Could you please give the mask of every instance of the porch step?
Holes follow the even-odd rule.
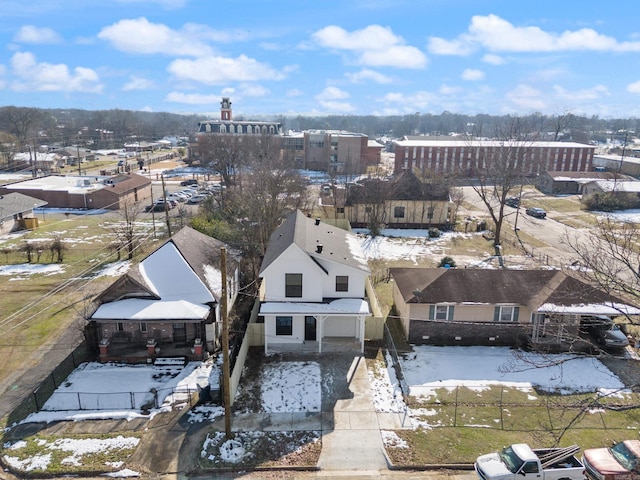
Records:
[[[161,366],[185,366],[187,362],[187,357],[159,357],[154,360],[154,365]]]

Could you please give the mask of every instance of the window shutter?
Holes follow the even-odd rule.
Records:
[[[518,322],[519,310],[520,307],[514,307],[513,321],[516,322]]]
[[[430,305],[429,308],[429,319],[432,320],[435,318],[435,305]]]
[[[452,321],[454,317],[454,307],[452,304],[448,309],[448,315],[447,319],[450,321]]]
[[[500,317],[500,307],[498,306],[496,306],[494,310],[494,322],[498,322]]]

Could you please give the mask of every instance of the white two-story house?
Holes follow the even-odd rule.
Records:
[[[271,353],[285,350],[323,352],[339,350],[356,345],[362,353],[364,346],[365,318],[370,315],[369,305],[365,297],[365,283],[370,272],[359,241],[355,234],[307,216],[296,210],[288,216],[272,235],[259,273],[262,279],[260,315],[265,321],[265,353]]]

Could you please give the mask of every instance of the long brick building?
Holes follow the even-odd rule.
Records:
[[[595,146],[572,142],[499,141],[489,140],[430,140],[417,137],[406,137],[394,143],[395,157],[394,172],[417,169],[437,174],[455,174],[465,177],[475,177],[486,171],[491,162],[501,158],[510,158],[516,167],[525,166],[522,170],[525,175],[535,176],[547,170],[560,171],[573,171],[582,172],[591,170]]]

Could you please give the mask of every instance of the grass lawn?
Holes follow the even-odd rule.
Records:
[[[0,351],[0,385],[23,370],[37,363],[41,357],[35,351],[46,351],[73,322],[82,320],[90,307],[89,302],[97,294],[114,281],[114,277],[94,277],[103,262],[114,262],[117,258],[111,245],[115,239],[113,228],[120,220],[117,214],[87,215],[46,214],[38,214],[40,228],[12,235],[0,245],[0,257],[4,266],[50,267],[52,271],[39,273],[27,269],[25,274],[0,275],[0,310],[3,314],[0,323],[3,339]],[[27,242],[42,246],[51,242],[56,235],[64,242],[63,262],[58,263],[47,247],[43,247],[40,254],[34,253],[31,264],[27,263],[26,255],[17,249]],[[145,222],[135,228],[147,238],[150,226]],[[145,240],[143,251],[149,252],[154,243]]]

